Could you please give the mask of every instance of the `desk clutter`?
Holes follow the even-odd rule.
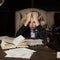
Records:
[[[6,55],[5,57],[9,57],[18,58],[25,58],[30,59],[31,55],[32,57],[33,52],[37,52],[34,50],[32,50],[27,47],[31,46],[40,45],[45,45],[41,42],[44,40],[38,39],[26,39],[21,35],[19,36],[15,38],[14,38],[7,36],[2,36],[0,37],[1,43],[1,48],[5,50],[4,53],[5,51]],[[7,51],[7,49],[8,49],[8,50]],[[24,56],[23,57],[23,55],[24,55]]]
[[[3,49],[7,49],[19,47],[28,47],[27,44],[27,42],[26,42],[24,37],[20,35],[21,36],[19,36],[15,38],[4,36],[6,37],[2,37],[3,39],[2,38],[1,48]]]
[[[9,57],[12,58],[10,57],[15,58],[23,58],[30,59],[34,52],[35,52],[37,51],[26,48],[14,48],[16,49],[11,49],[4,51],[6,54],[5,58],[6,57]]]
[[[26,39],[22,36],[21,35],[15,38],[10,37],[6,36],[0,37],[1,42],[2,40],[1,45],[2,50],[3,49],[7,49],[19,47],[27,47],[37,45],[44,45],[42,41],[44,40],[40,39]]]

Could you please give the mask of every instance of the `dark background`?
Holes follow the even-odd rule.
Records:
[[[54,17],[55,25],[56,27],[60,27],[60,11],[59,13],[55,13]]]
[[[60,9],[60,2],[57,0],[5,0],[5,1],[1,7],[0,5],[0,36],[3,35],[14,36],[15,34],[15,12],[22,9],[29,8],[37,8],[42,9],[46,11],[58,11],[59,13]],[[60,17],[60,14],[59,15]],[[60,18],[59,17],[59,19],[60,19]]]

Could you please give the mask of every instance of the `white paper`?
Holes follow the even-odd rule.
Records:
[[[37,45],[43,45],[42,41],[44,40],[40,39],[26,39],[26,40],[29,46],[30,44],[30,46]]]
[[[25,38],[21,35],[17,37],[13,40],[13,44],[17,45],[21,42],[24,41]]]
[[[0,36],[0,40],[3,41],[10,43],[13,43],[11,42],[15,39],[13,37],[5,36]]]
[[[0,37],[1,40],[2,38],[1,48],[3,49],[7,49],[19,47],[28,47],[27,44],[27,42],[26,42],[24,37],[20,35],[21,36],[15,37],[17,38],[7,37],[9,36]]]
[[[60,52],[57,52],[57,58],[60,58]]]
[[[7,54],[5,57],[9,57],[18,58],[25,58],[30,59],[33,53],[37,51],[35,51],[30,49],[24,48],[18,48],[14,49],[11,49],[4,52]]]

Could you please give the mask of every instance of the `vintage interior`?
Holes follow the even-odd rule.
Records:
[[[44,19],[44,22],[47,22],[45,23],[47,26],[46,30],[47,34],[48,39],[47,37],[46,39],[48,40],[49,44],[47,46],[50,48],[45,48],[45,46],[38,46],[30,47],[38,51],[35,56],[34,54],[32,58],[30,59],[32,60],[60,60],[56,58],[57,52],[58,50],[60,53],[60,4],[59,0],[4,0],[0,0],[0,38],[2,35],[4,39],[4,37],[6,37],[10,38],[11,37],[17,37],[15,36],[16,34],[16,33],[23,24],[23,18],[26,13],[30,11],[38,11]],[[0,51],[1,55],[0,53],[1,60],[24,60],[22,59],[8,58],[3,57],[5,56],[5,55],[2,49],[0,49]],[[3,4],[1,4],[2,1],[3,1]]]

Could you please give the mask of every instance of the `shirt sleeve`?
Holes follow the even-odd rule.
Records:
[[[16,37],[20,35],[24,35],[23,34],[26,30],[27,29],[29,28],[27,27],[24,26],[24,25],[17,31],[16,36]]]
[[[42,27],[43,26],[38,25],[40,26],[37,26],[36,28],[38,32],[38,38],[43,39],[44,41],[46,33]]]

